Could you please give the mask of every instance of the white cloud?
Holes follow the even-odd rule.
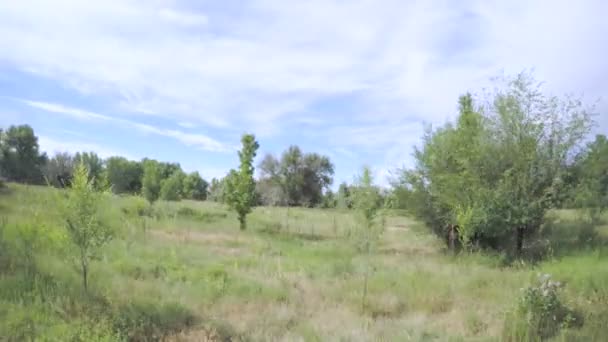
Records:
[[[109,149],[105,146],[83,141],[58,140],[42,135],[38,135],[38,141],[41,151],[45,152],[50,156],[60,152],[68,152],[72,154],[79,152],[87,152],[92,151],[98,154],[102,158],[107,158],[113,156],[122,156],[129,159],[137,159],[130,154],[124,151],[120,151]]]
[[[19,100],[32,107],[44,110],[45,111],[69,116],[77,119],[86,120],[100,120],[109,122],[122,127],[133,128],[144,133],[154,134],[167,137],[172,138],[188,146],[192,146],[203,150],[215,152],[224,152],[234,150],[234,147],[229,147],[218,141],[205,135],[186,133],[181,131],[161,128],[120,118],[116,118],[58,104],[37,101],[25,100]]]
[[[333,148],[362,148],[383,154],[386,166],[403,162],[411,150],[410,146],[422,133],[422,122],[441,123],[455,115],[457,96],[466,90],[476,90],[501,69],[510,73],[533,67],[539,79],[547,81],[548,89],[556,92],[581,91],[592,100],[608,92],[608,65],[605,61],[608,25],[604,19],[608,3],[602,0],[558,1],[443,1],[360,0],[347,2],[336,0],[288,1],[280,0],[254,0],[240,3],[238,8],[222,8],[223,2],[202,6],[203,10],[177,8],[172,1],[111,0],[91,2],[72,0],[43,1],[0,1],[0,62],[46,77],[84,93],[114,99],[113,104],[123,112],[162,116],[195,125],[206,125],[231,132],[251,130],[263,136],[286,135],[281,129],[287,122],[314,122],[320,118],[313,109],[318,100],[355,93],[361,105],[351,113],[341,113],[338,105],[335,115],[349,115],[350,127],[332,127],[332,116],[321,117],[329,129],[311,128]],[[206,149],[221,149],[220,144],[204,136],[142,126],[142,130],[176,139]],[[80,110],[71,113],[72,117],[88,118],[91,112]],[[606,101],[599,106],[606,122]]]

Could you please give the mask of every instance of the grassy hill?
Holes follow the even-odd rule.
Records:
[[[540,250],[539,262],[506,260],[505,256],[482,253],[452,253],[445,250],[443,243],[412,219],[390,212],[383,225],[384,230],[369,259],[359,251],[360,237],[357,217],[350,211],[291,208],[255,208],[246,232],[239,231],[236,216],[221,205],[209,202],[158,202],[149,214],[140,199],[133,197],[112,197],[111,203],[103,213],[105,221],[115,229],[115,237],[91,267],[90,294],[84,294],[73,260],[60,210],[61,190],[10,184],[0,195],[0,217],[3,221],[0,244],[0,340],[97,341],[132,340],[213,341],[217,340],[352,341],[487,341],[533,339],[537,337],[518,335],[523,328],[512,318],[525,288],[535,282],[539,273],[547,273],[564,285],[559,294],[561,302],[571,309],[576,322],[559,330],[552,338],[558,341],[603,341],[608,334],[608,234],[608,226],[601,227],[597,235],[576,221],[577,213],[570,211],[552,212],[552,225],[545,227],[538,246],[529,246],[530,251]],[[368,261],[372,271],[367,299],[362,303],[363,277]],[[35,260],[35,268],[27,267],[29,259]]]

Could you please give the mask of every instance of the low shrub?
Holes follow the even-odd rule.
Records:
[[[582,325],[582,318],[574,311],[563,304],[559,297],[559,290],[563,287],[562,283],[552,280],[548,273],[539,275],[537,284],[522,289],[522,294],[519,300],[515,311],[508,315],[505,327],[504,336],[505,340],[510,341],[535,341],[541,339],[545,339],[554,336],[563,328],[568,328],[577,327]]]
[[[197,322],[197,317],[186,308],[176,303],[156,304],[152,302],[143,301],[139,301],[120,306],[116,310],[114,317],[114,328],[131,341],[158,341],[163,340],[170,335],[176,334],[194,326]]]

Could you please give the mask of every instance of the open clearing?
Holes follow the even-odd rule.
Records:
[[[112,203],[118,235],[103,251],[101,259],[92,264],[91,285],[93,292],[104,299],[109,307],[122,308],[137,305],[178,305],[194,315],[196,321],[180,331],[164,337],[170,340],[196,341],[226,338],[265,341],[342,341],[500,340],[505,326],[505,314],[514,308],[522,288],[531,283],[539,272],[548,273],[566,284],[563,292],[564,300],[585,315],[585,325],[566,334],[590,337],[608,336],[605,325],[608,305],[608,254],[605,246],[584,250],[562,249],[556,243],[553,257],[537,264],[519,263],[504,266],[500,257],[479,253],[454,255],[446,251],[442,242],[427,232],[424,227],[409,218],[392,213],[386,218],[385,229],[370,258],[371,275],[366,303],[362,305],[363,276],[367,261],[357,249],[357,221],[349,211],[290,208],[258,208],[252,213],[247,231],[239,231],[236,217],[219,204],[203,202],[156,203],[157,218],[145,218],[147,229],[143,229],[142,218],[131,213],[132,198],[115,196]],[[10,185],[10,192],[0,196],[0,210],[10,223],[35,214],[46,227],[61,236],[62,224],[52,205],[56,191],[47,188]],[[41,273],[49,275],[72,297],[81,290],[78,275],[60,254],[50,248],[38,258]],[[64,313],[60,320],[71,325],[80,309],[66,302],[59,295],[50,305]],[[556,227],[573,227],[573,215],[565,211],[553,214],[560,219]],[[16,303],[7,291],[3,291],[0,304],[27,307],[27,303]],[[563,241],[576,238],[576,231],[565,231],[555,228],[553,234],[559,234]],[[3,274],[0,279],[3,290],[14,280],[10,274]]]

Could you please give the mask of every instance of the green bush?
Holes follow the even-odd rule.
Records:
[[[116,330],[120,332],[130,340],[141,341],[157,341],[164,340],[167,336],[181,332],[195,325],[198,321],[196,316],[187,309],[178,304],[172,303],[158,305],[152,302],[141,301],[132,303],[118,307],[114,315],[114,326]]]
[[[180,207],[177,211],[177,215],[184,218],[187,218],[199,221],[208,222],[212,222],[221,219],[226,218],[227,214],[224,212],[217,213],[215,212],[202,212],[194,209],[190,207]]]
[[[505,339],[511,341],[535,341],[541,339],[545,339],[554,336],[563,328],[579,327],[582,323],[582,318],[572,310],[562,303],[558,295],[559,291],[562,286],[560,282],[552,280],[550,274],[543,274],[539,275],[538,284],[523,289],[515,312],[507,318],[507,324],[505,327]]]

